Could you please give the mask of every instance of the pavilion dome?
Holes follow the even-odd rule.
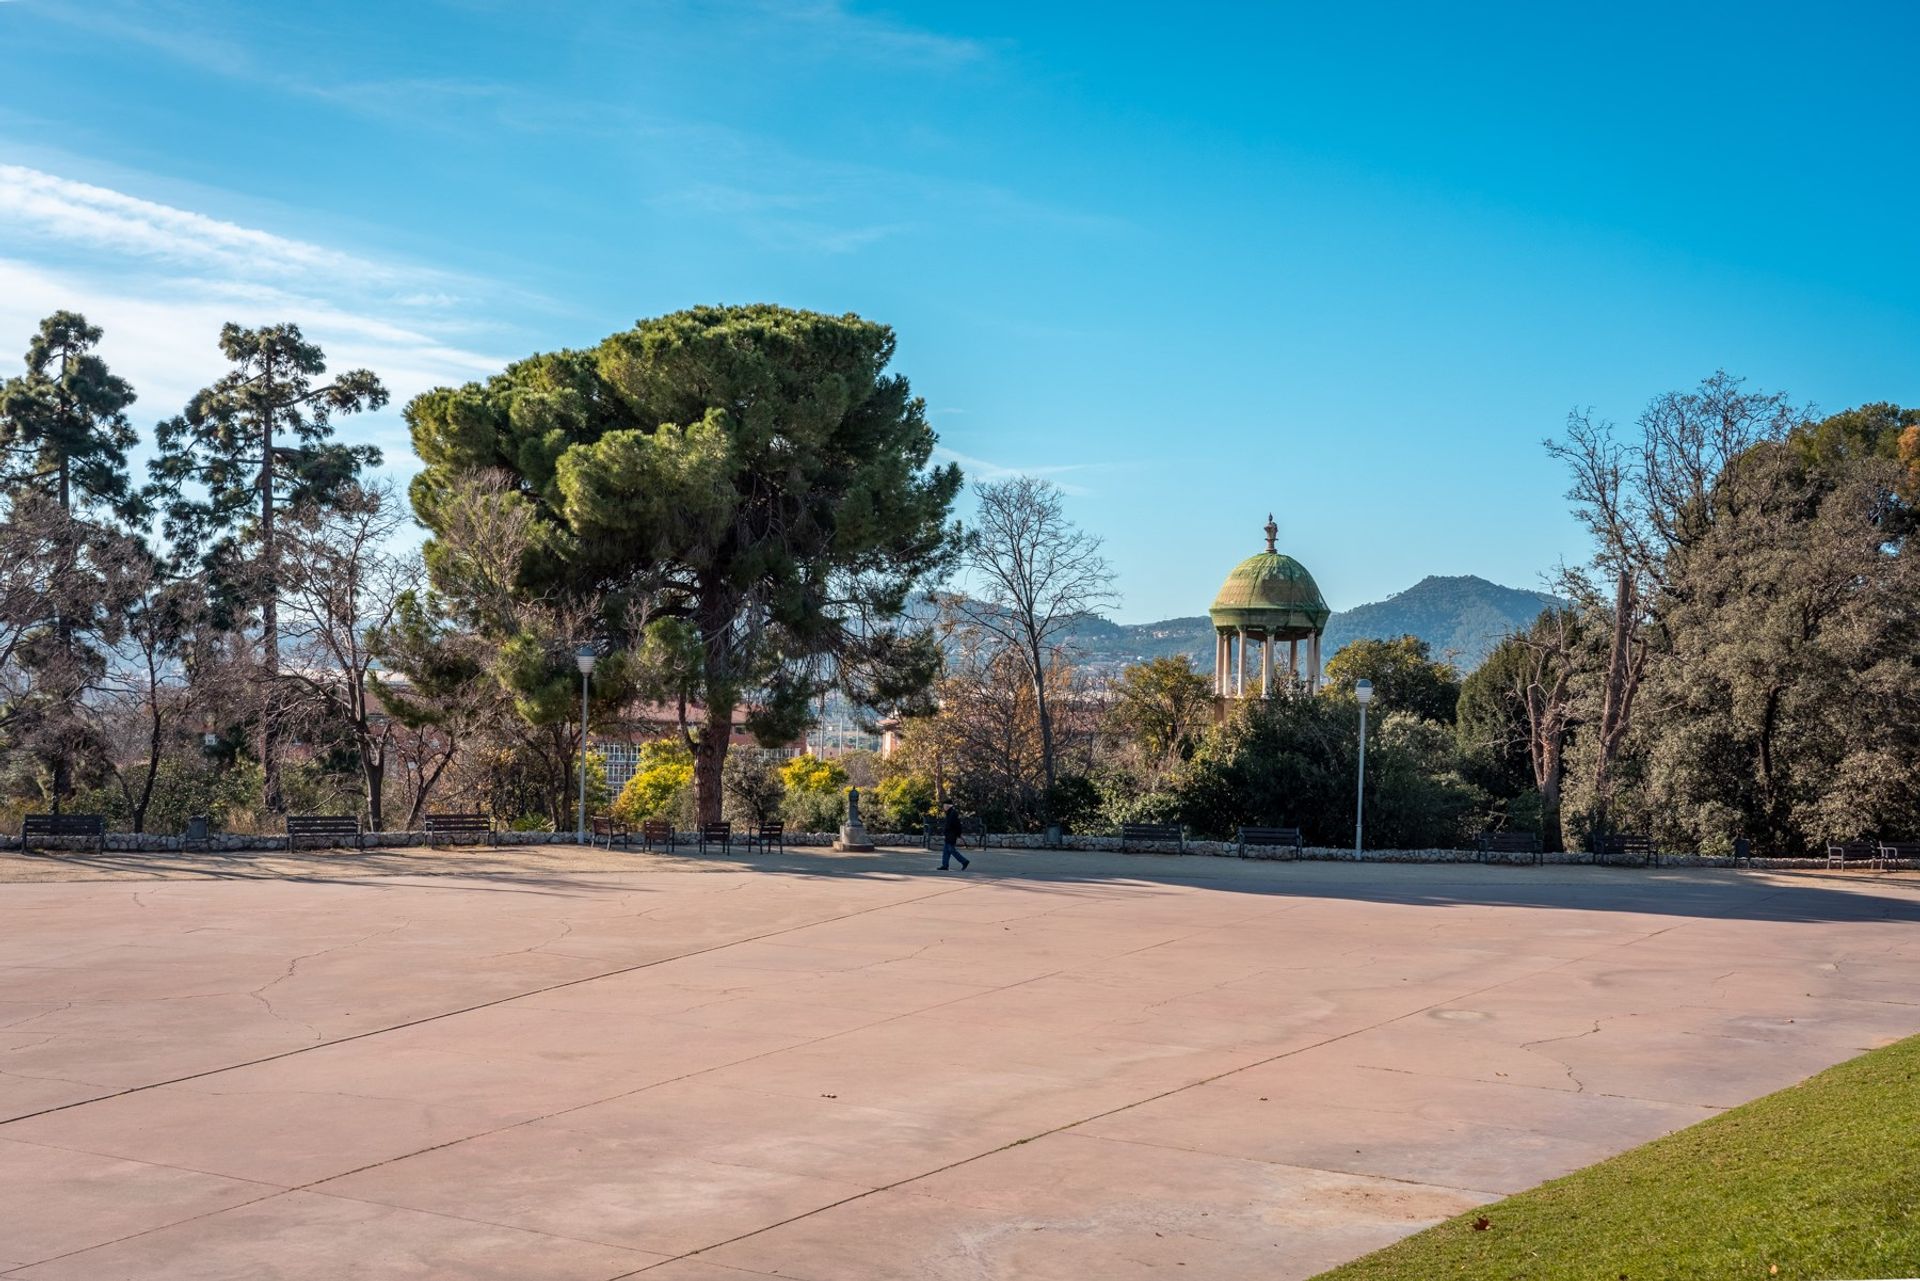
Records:
[[[1279,639],[1303,638],[1322,632],[1331,613],[1309,571],[1295,559],[1274,549],[1277,530],[1270,517],[1267,527],[1268,549],[1243,561],[1229,573],[1208,613],[1216,629],[1246,629]]]

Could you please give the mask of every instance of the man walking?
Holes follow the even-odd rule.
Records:
[[[962,834],[962,826],[960,818],[954,805],[950,803],[945,808],[943,819],[943,855],[939,870],[949,870],[951,860],[957,858],[963,871],[970,867],[970,860],[960,853],[957,847]]]

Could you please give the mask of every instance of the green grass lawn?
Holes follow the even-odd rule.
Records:
[[[1430,1281],[1434,1278],[1474,1278],[1478,1281],[1601,1281],[1697,1278],[1796,1281],[1920,1276],[1920,1036],[1863,1055],[1792,1087],[1560,1179],[1466,1214],[1325,1274],[1315,1281]]]

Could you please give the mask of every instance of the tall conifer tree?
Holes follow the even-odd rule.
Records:
[[[159,456],[150,464],[155,479],[168,496],[165,529],[179,555],[201,557],[217,580],[230,586],[241,603],[259,608],[263,675],[260,745],[267,808],[283,809],[273,705],[279,658],[277,513],[292,505],[327,502],[381,456],[375,447],[343,445],[332,440],[332,417],[385,406],[389,394],[371,370],[351,370],[319,384],[326,371],[325,354],[291,323],[250,330],[229,322],[221,331],[219,346],[234,368],[194,396],[184,413],[158,425]],[[251,553],[246,574],[238,573],[243,549]]]
[[[72,788],[70,735],[57,728],[69,722],[94,656],[76,643],[76,633],[98,626],[108,590],[98,553],[120,536],[84,527],[93,518],[136,520],[143,510],[141,495],[130,484],[125,453],[138,439],[124,412],[136,397],[129,383],[113,374],[95,351],[103,332],[78,313],[63,310],[46,317],[28,343],[24,372],[0,385],[0,488],[13,502],[47,503],[59,510],[54,536],[71,568],[57,592],[44,599],[52,614],[38,624],[52,628],[51,644],[36,647],[36,715],[52,766],[52,802],[56,812]]]
[[[105,361],[94,352],[103,332],[76,312],[60,311],[44,319],[25,352],[25,373],[0,384],[0,483],[10,492],[29,487],[54,500],[69,516],[77,510],[101,509],[128,520],[138,514],[139,497],[130,484],[125,453],[138,440],[124,413],[136,397],[129,383],[109,371]]]

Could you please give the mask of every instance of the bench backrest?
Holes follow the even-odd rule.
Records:
[[[611,815],[596,815],[591,818],[593,831],[597,834],[622,831],[626,828],[625,822]]]
[[[55,814],[28,814],[23,816],[22,836],[95,836],[105,834],[105,817],[98,815]]]
[[[1483,832],[1480,839],[1482,848],[1494,852],[1538,852],[1540,843],[1539,833],[1531,831],[1506,830]]]
[[[461,813],[429,814],[425,816],[426,831],[490,831],[493,823],[491,816],[483,813]]]
[[[1920,857],[1920,842],[1883,842],[1879,843],[1879,851],[1883,857],[1904,858],[1911,858]]]
[[[325,815],[288,815],[286,822],[288,835],[309,835],[360,834],[360,820],[354,816]]]
[[[727,820],[706,823],[701,829],[704,839],[725,839],[731,836],[732,822]]]
[[[287,814],[286,819],[286,831],[291,832],[359,832],[359,819],[351,814]]]
[[[1161,840],[1179,839],[1182,834],[1182,826],[1175,824],[1148,824],[1122,823],[1121,828],[1122,839]]]
[[[658,819],[647,819],[642,822],[642,834],[649,839],[657,839],[671,835],[674,829],[670,821]]]
[[[1244,844],[1267,845],[1296,845],[1301,843],[1302,831],[1298,828],[1241,827],[1239,831],[1239,841]]]
[[[1652,849],[1652,841],[1650,835],[1640,834],[1611,833],[1603,835],[1600,839],[1602,852],[1614,854],[1635,854],[1650,853]]]
[[[1829,844],[1828,849],[1829,858],[1865,858],[1869,859],[1877,857],[1879,848],[1874,842],[1864,840]]]
[[[761,823],[758,828],[758,833],[761,840],[780,839],[784,832],[784,822]]]

